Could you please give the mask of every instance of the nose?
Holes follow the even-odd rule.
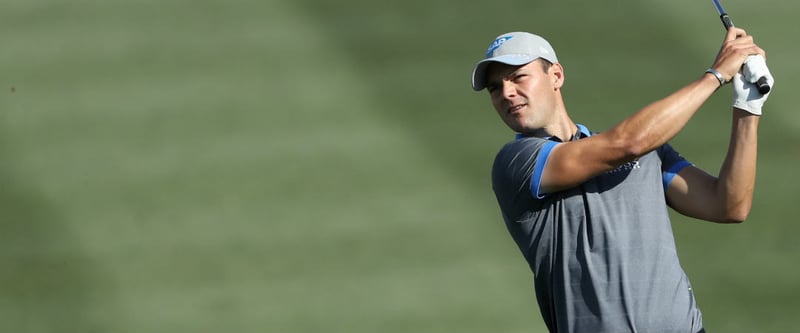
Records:
[[[516,87],[513,83],[508,81],[504,81],[502,87],[503,96],[506,98],[511,98],[516,96],[517,95],[517,91]]]

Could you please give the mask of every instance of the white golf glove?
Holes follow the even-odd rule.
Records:
[[[759,92],[757,87],[754,83],[761,77],[766,77],[768,83],[772,88],[774,85],[774,80],[762,56],[750,56],[745,63],[741,71],[734,76],[732,83],[734,90],[734,96],[733,107],[746,111],[752,114],[760,116],[762,113],[762,108],[768,97],[771,91],[763,95]]]

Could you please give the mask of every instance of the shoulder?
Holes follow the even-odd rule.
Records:
[[[668,143],[663,145],[656,150],[658,156],[661,161],[663,170],[666,171],[670,170],[675,173],[686,166],[692,164],[688,161]]]
[[[536,137],[521,137],[513,140],[505,144],[500,150],[497,155],[498,159],[500,157],[517,154],[521,152],[534,152],[540,150],[549,141],[545,139]]]
[[[523,137],[511,141],[504,145],[497,154],[494,161],[494,169],[505,168],[515,165],[519,166],[531,163],[540,153],[549,142],[555,144],[555,142],[540,138],[534,137]]]
[[[537,164],[541,164],[538,157],[547,155],[546,151],[548,147],[557,143],[542,138],[532,137],[522,137],[507,143],[498,153],[494,161],[492,168],[493,177],[495,182],[505,182],[520,183],[527,182],[533,173]]]

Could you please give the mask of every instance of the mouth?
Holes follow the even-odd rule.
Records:
[[[512,106],[506,109],[508,114],[512,114],[516,113],[526,107],[527,107],[527,103],[523,104],[520,104]]]

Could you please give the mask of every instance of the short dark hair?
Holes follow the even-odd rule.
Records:
[[[544,71],[544,72],[548,72],[549,68],[553,65],[553,63],[543,58],[538,58],[539,61],[540,59],[541,67]]]

